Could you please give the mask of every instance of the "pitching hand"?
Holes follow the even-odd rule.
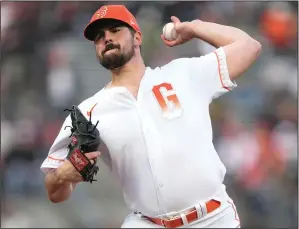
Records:
[[[174,24],[174,29],[175,29],[177,34],[177,38],[175,40],[171,41],[166,40],[163,35],[162,33],[161,38],[166,45],[171,47],[185,43],[195,37],[194,35],[194,31],[193,27],[194,25],[190,22],[181,22],[177,17],[173,16],[171,16],[171,19]]]

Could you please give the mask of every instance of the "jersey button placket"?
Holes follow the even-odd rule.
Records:
[[[147,142],[150,147],[149,152],[149,159],[151,163],[153,175],[154,176],[157,183],[157,186],[158,190],[162,190],[164,186],[163,182],[160,178],[159,173],[159,169],[161,169],[158,164],[159,164],[159,154],[160,156],[159,149],[158,138],[157,131],[153,129],[155,125],[151,125],[150,121],[147,119],[145,126],[145,129],[147,137]],[[162,197],[162,193],[160,191],[160,198]]]
[[[160,191],[163,186],[163,182],[160,181],[157,173],[159,173],[158,169],[156,165],[157,159],[155,155],[156,150],[157,151],[154,147],[156,146],[156,140],[157,136],[155,136],[155,131],[151,129],[153,128],[153,127],[150,122],[147,113],[142,111],[140,107],[140,99],[137,103],[137,110],[139,117],[143,134],[147,149],[148,149],[148,158],[150,163],[151,169],[152,174],[156,188],[158,201],[161,209],[162,208],[164,207],[160,205],[163,203],[162,196]]]

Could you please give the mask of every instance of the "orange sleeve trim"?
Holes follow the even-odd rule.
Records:
[[[93,111],[94,107],[98,104],[96,102],[91,109],[89,110],[91,111],[87,111],[87,115],[90,116],[92,111]]]
[[[218,66],[218,73],[222,87],[227,90],[230,91],[230,89],[223,84],[222,75],[220,71],[220,62],[219,57],[216,51],[214,51],[215,56],[216,55]]]
[[[232,202],[228,201],[227,201],[232,207],[234,211],[235,215],[235,220],[239,222],[240,222],[239,217],[238,219],[237,212],[235,206]]]
[[[48,158],[54,160],[63,162],[64,160],[65,162],[65,159],[61,159],[55,158],[51,156],[48,156]]]

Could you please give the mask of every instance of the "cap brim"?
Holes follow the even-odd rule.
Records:
[[[84,34],[85,38],[93,42],[99,28],[106,26],[109,22],[116,21],[122,24],[130,26],[128,24],[123,21],[113,18],[100,18],[98,19],[87,25],[87,26],[84,31]]]

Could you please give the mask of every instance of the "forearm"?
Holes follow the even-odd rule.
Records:
[[[192,23],[194,26],[193,28],[195,37],[200,39],[212,45],[217,48],[231,44],[237,41],[242,41],[252,39],[248,34],[243,31],[239,29],[234,27],[217,24],[216,23],[206,22],[199,20],[193,20]]]
[[[67,182],[60,179],[57,173],[57,169],[53,169],[48,172],[45,179],[45,184],[47,191],[49,200],[50,200],[55,203],[61,202],[66,200],[71,196],[72,192],[75,187],[75,184],[70,182]]]

